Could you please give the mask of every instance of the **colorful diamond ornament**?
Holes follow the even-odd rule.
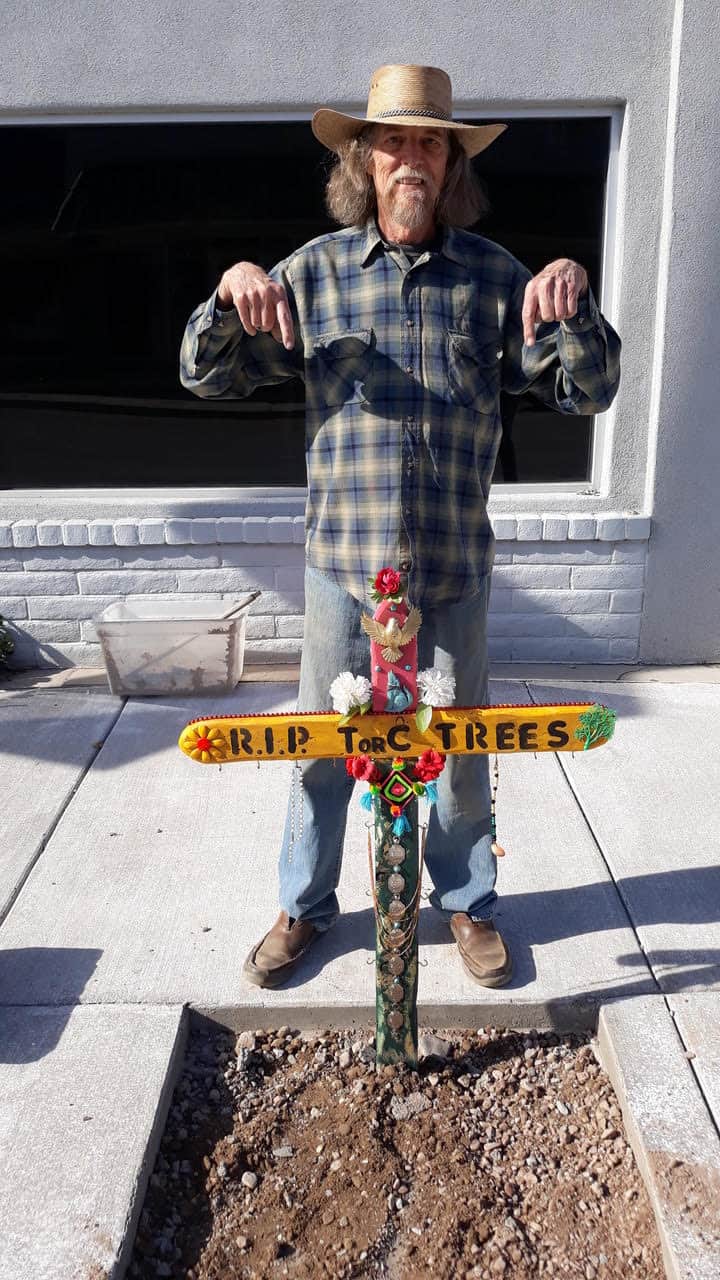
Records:
[[[391,812],[396,816],[395,811],[399,814],[414,797],[415,792],[412,784],[403,772],[404,764],[398,765],[394,761],[391,769],[379,788],[379,794],[391,808]]]

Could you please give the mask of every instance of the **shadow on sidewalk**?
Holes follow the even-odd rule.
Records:
[[[496,908],[495,922],[511,946],[514,960],[514,977],[504,990],[520,990],[538,980],[533,948],[575,937],[627,928],[629,924],[641,931],[650,926],[710,924],[720,922],[720,867],[698,867],[622,878],[616,886],[610,881],[559,889],[501,895]],[[635,976],[628,972],[627,981],[586,992],[593,1003],[613,998],[707,988],[720,983],[720,949],[653,948],[651,940],[643,938],[644,951],[613,956],[616,965],[640,970]],[[371,908],[343,913],[330,931],[309,951],[301,970],[281,989],[295,988],[310,982],[334,959],[355,952],[368,952],[374,957],[375,924]],[[419,925],[420,957],[425,946],[455,945],[447,924],[430,906],[420,910]]]
[[[71,1014],[94,971],[102,954],[102,950],[86,948],[52,948],[39,947],[0,950],[0,980],[8,997],[17,992],[18,1004],[11,1003],[7,998],[0,1008],[0,1063],[20,1063],[37,1061],[55,1049]],[[61,1006],[22,1005],[22,993],[50,973],[62,970],[69,993]]]

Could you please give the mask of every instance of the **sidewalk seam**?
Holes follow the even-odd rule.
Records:
[[[681,1045],[699,1092],[702,1098],[711,1122],[720,1140],[720,1124],[716,1118],[699,1076],[695,1067],[695,1053],[691,1058],[687,1055],[691,1052],[678,1023],[676,1013],[669,1004],[668,995],[663,994],[663,999],[675,1029],[676,1034]],[[693,995],[689,991],[687,995]]]
[[[124,699],[104,737],[102,745],[96,749],[76,779],[45,834],[41,839],[34,855],[24,869],[22,876],[16,884],[4,909],[0,911],[0,930],[8,918],[29,877],[48,845],[66,811],[95,762],[116,725],[128,700]]]
[[[662,989],[642,943],[630,911],[629,905],[616,878],[603,848],[595,832],[567,771],[563,766],[560,752],[555,753],[556,762],[583,820],[615,890],[647,969],[657,990],[657,994],[664,996]],[[542,705],[537,700],[529,683],[525,683],[529,699],[536,705]]]

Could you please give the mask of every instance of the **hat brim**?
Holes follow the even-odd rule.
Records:
[[[320,142],[334,152],[338,152],[343,145],[358,135],[369,124],[394,124],[406,126],[443,128],[453,131],[469,157],[475,156],[488,147],[508,126],[504,124],[498,124],[478,126],[450,120],[440,120],[430,117],[409,115],[358,118],[327,108],[320,108],[312,117],[311,125],[313,133]]]

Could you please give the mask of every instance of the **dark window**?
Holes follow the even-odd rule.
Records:
[[[0,205],[3,292],[0,461],[2,487],[109,487],[175,485],[304,485],[302,383],[262,389],[249,401],[203,403],[178,386],[179,342],[190,310],[210,294],[224,268],[243,257],[269,267],[299,245],[332,227],[322,205],[328,158],[306,123],[28,126],[0,128],[0,163],[6,197]],[[476,160],[493,208],[476,230],[502,243],[534,272],[559,255],[574,257],[586,266],[594,292],[599,296],[602,223],[609,141],[608,118],[512,121],[504,137]],[[509,481],[587,481],[593,420],[553,414],[528,395],[504,404],[505,436],[495,479]]]

